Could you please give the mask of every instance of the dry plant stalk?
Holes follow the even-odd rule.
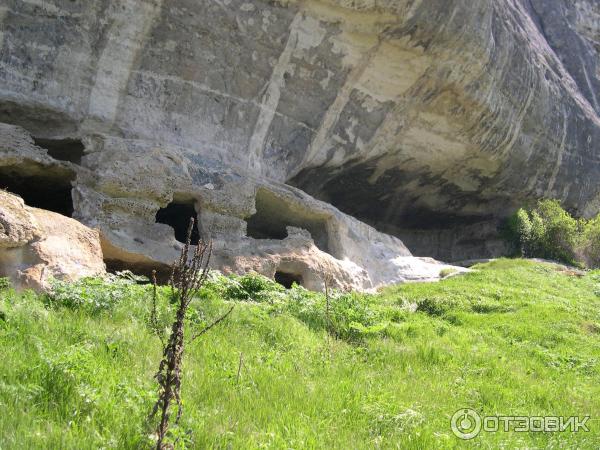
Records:
[[[149,325],[151,329],[159,338],[164,348],[164,330],[160,326],[158,321],[157,306],[157,297],[158,285],[156,275],[156,270],[152,270],[152,307],[149,320]]]
[[[323,279],[324,283],[325,290],[326,310],[325,310],[328,334],[333,335],[335,338],[337,334],[332,320],[331,319],[331,307],[330,288],[330,284],[333,282],[331,274],[325,274]]]
[[[213,244],[202,241],[190,252],[191,247],[190,243],[194,222],[192,217],[188,226],[186,243],[182,250],[178,261],[173,264],[170,279],[171,295],[176,301],[177,310],[168,340],[164,346],[162,359],[155,377],[159,385],[159,397],[149,417],[153,418],[160,410],[160,421],[156,429],[157,441],[156,449],[161,450],[171,447],[165,440],[170,425],[171,407],[174,401],[177,405],[176,425],[179,421],[183,412],[180,392],[181,388],[182,362],[185,345],[185,328],[186,314],[189,306],[208,277],[209,271],[209,265]],[[151,324],[161,339],[156,314],[156,279],[154,274],[153,279],[154,286],[153,295],[153,311],[151,317]],[[212,328],[225,319],[233,309],[233,305],[226,313],[192,337],[192,341]]]

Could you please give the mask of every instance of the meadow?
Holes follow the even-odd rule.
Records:
[[[404,284],[383,289],[376,294],[332,293],[329,298],[296,286],[288,290],[258,275],[230,278],[213,273],[189,312],[189,334],[236,304],[228,318],[186,348],[182,388],[183,414],[180,425],[171,430],[179,448],[260,449],[306,449],[599,448],[600,440],[600,271],[577,272],[557,265],[518,259],[502,259],[473,267],[473,272],[432,283]],[[130,275],[107,280],[90,279],[71,284],[57,283],[52,294],[19,293],[0,283],[0,449],[151,449],[154,437],[148,417],[158,391],[154,378],[161,355],[161,342],[149,325],[153,287]],[[587,432],[484,432],[470,440],[457,439],[450,427],[451,416],[462,408],[471,408],[482,416],[590,416]],[[159,287],[158,321],[166,330],[173,317],[168,287]]]

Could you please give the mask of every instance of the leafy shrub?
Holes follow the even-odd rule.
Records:
[[[3,290],[9,289],[11,285],[10,280],[9,278],[4,277],[0,277],[0,291]]]
[[[288,299],[286,306],[288,312],[314,329],[327,329],[341,339],[352,341],[357,341],[363,338],[383,333],[389,322],[386,311],[382,309],[374,296],[360,293],[345,293],[333,292],[329,300],[329,311],[327,307],[327,300],[325,295],[308,291],[300,286],[294,286],[288,293]]]
[[[534,226],[533,237],[538,240],[541,253],[552,259],[560,260],[571,263],[575,263],[575,255],[577,247],[580,241],[580,229],[578,221],[562,208],[557,200],[545,200],[539,202],[536,209],[533,213],[539,214],[540,219],[533,221]],[[536,227],[541,226],[539,233]]]
[[[434,298],[427,297],[417,302],[417,306],[416,311],[423,312],[431,316],[441,316],[447,312],[450,305],[446,304],[443,300]]]
[[[278,295],[272,295],[286,291],[284,287],[272,280],[262,275],[255,273],[249,273],[238,277],[234,276],[229,278],[227,282],[224,294],[225,298],[234,300],[253,301],[261,302],[266,301],[271,301]]]
[[[92,312],[97,312],[111,309],[129,295],[134,295],[136,291],[136,285],[139,280],[135,280],[128,277],[120,277],[117,275],[107,279],[95,278],[83,278],[74,282],[70,282],[55,280],[52,281],[51,289],[47,296],[47,302],[53,306],[61,306],[74,309],[82,308]]]
[[[574,265],[586,265],[590,267],[598,267],[600,263],[600,215],[593,220],[576,219],[563,209],[557,200],[540,200],[533,209],[519,209],[508,221],[506,237],[516,244],[523,256],[551,259]]]
[[[331,319],[334,329],[341,338],[352,340],[376,334],[384,330],[386,325],[385,320],[381,312],[377,307],[377,303],[374,297],[370,295],[355,293],[345,293],[338,296],[331,301]]]
[[[600,215],[595,218],[587,222],[584,229],[584,244],[582,247],[582,256],[585,262],[588,267],[600,267]]]

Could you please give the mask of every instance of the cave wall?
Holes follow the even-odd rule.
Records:
[[[211,266],[226,273],[243,273],[253,271],[272,277],[281,272],[300,280],[307,289],[321,290],[326,276],[332,279],[332,287],[347,290],[371,290],[386,284],[411,280],[436,280],[447,265],[432,260],[415,258],[399,239],[383,233],[288,185],[237,173],[217,160],[193,155],[184,148],[96,135],[82,139],[86,150],[79,163],[57,160],[49,155],[48,149],[39,146],[24,128],[0,123],[0,187],[6,187],[5,171],[39,180],[50,174],[58,174],[60,179],[72,180],[69,194],[73,207],[73,217],[99,232],[104,260],[110,270],[130,269],[145,275],[156,269],[161,276],[168,277],[170,264],[177,258],[183,244],[178,231],[189,217],[197,218],[198,237],[213,244]],[[273,221],[286,232],[273,236],[248,236],[248,224],[259,213],[268,226]],[[172,205],[185,206],[185,212],[176,217],[166,213]]]
[[[502,229],[505,223],[492,221],[490,222],[479,222],[467,224],[455,224],[446,227],[422,229],[411,228],[387,230],[393,234],[399,237],[415,256],[429,256],[444,261],[455,263],[474,260],[493,258],[500,255],[511,256],[517,253],[517,248],[503,237]]]
[[[305,209],[323,211],[338,219],[332,228],[334,260],[375,266],[377,252],[405,257],[410,254],[402,243],[340,213],[347,213],[380,230],[427,230],[433,220],[452,230],[466,218],[473,222],[502,218],[526,201],[544,196],[559,198],[571,210],[587,217],[600,211],[600,127],[598,93],[600,59],[598,40],[600,9],[595,0],[360,0],[265,1],[261,0],[139,0],[74,2],[69,0],[6,0],[0,7],[0,122],[18,126],[37,142],[81,142],[86,150],[73,161],[57,161],[48,154],[48,167],[62,167],[77,173],[72,182],[73,217],[103,230],[104,247],[116,257],[145,264],[168,259],[176,244],[169,226],[155,223],[156,213],[179,195],[197,199],[203,229],[220,236],[246,237],[246,221],[254,212],[255,193],[262,187],[290,198],[301,198]],[[12,144],[10,158],[22,158],[26,151]],[[3,166],[13,165],[5,152]]]

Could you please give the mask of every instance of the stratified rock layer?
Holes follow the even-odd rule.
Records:
[[[407,271],[389,262],[411,254],[400,242],[340,213],[336,208],[389,233],[407,237],[420,255],[451,244],[451,258],[487,256],[501,247],[485,244],[462,251],[453,231],[433,240],[413,230],[457,230],[464,224],[494,223],[525,202],[543,196],[559,198],[568,208],[586,216],[600,211],[599,27],[600,7],[596,0],[311,0],[301,1],[223,0],[139,0],[74,2],[67,0],[8,0],[0,9],[0,121],[22,127],[49,153],[14,143],[14,129],[4,141],[3,171],[11,186],[20,187],[19,175],[58,180],[60,170],[72,185],[73,216],[101,230],[105,254],[113,260],[146,265],[170,259],[178,245],[168,225],[155,223],[157,212],[171,203],[192,205],[197,211],[202,233],[212,232],[223,243],[216,257],[224,263],[233,250],[284,253],[281,229],[288,225],[310,231],[316,247],[340,264],[352,263],[367,274],[357,284],[372,286],[402,279]],[[247,222],[257,212],[258,239],[247,235]]]

